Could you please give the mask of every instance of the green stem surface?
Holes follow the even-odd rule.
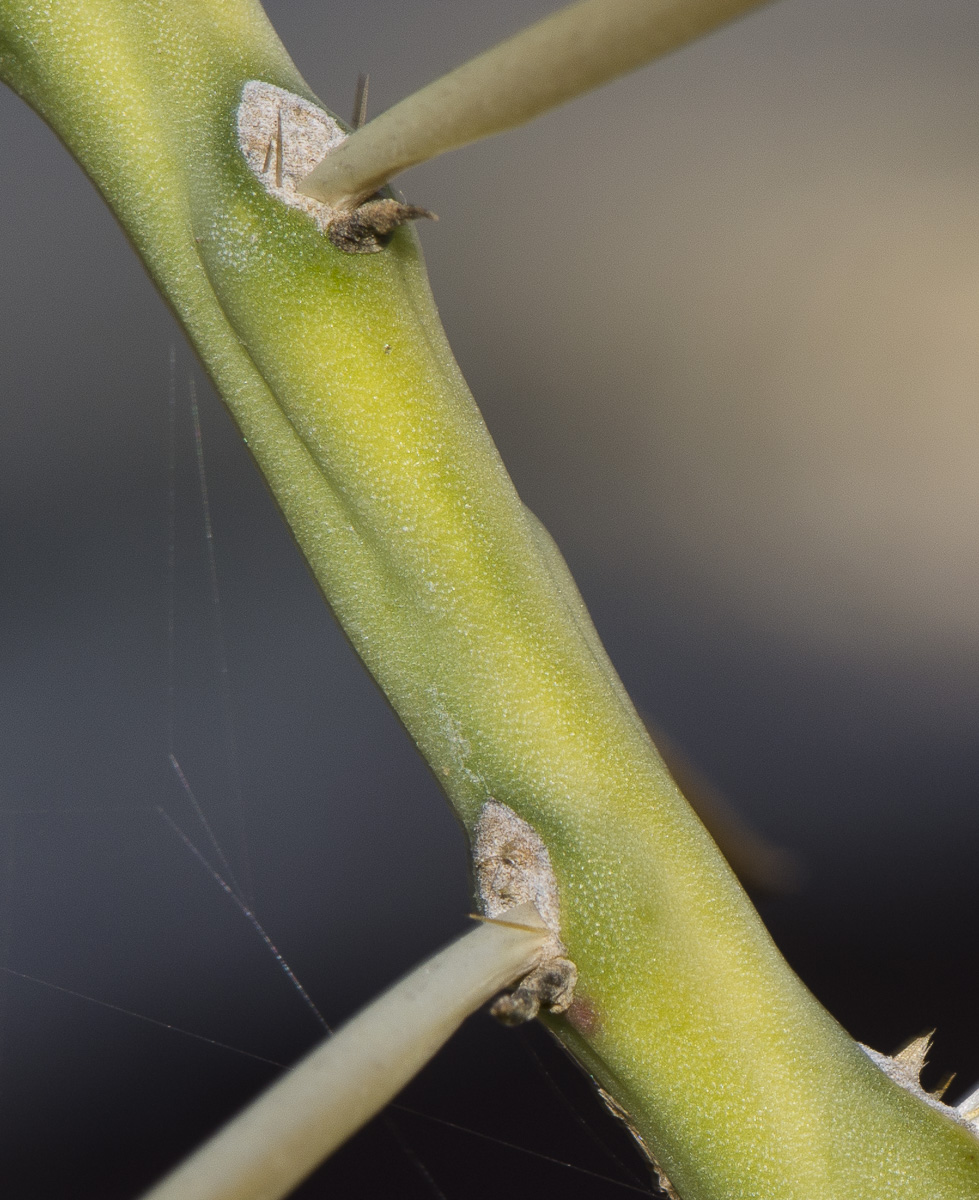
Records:
[[[337,617],[402,719],[469,829],[488,796],[508,804],[544,838],[561,890],[562,938],[579,970],[578,1000],[553,1028],[624,1109],[684,1200],[971,1200],[979,1196],[979,1147],[972,1135],[889,1080],[822,1009],[785,964],[743,892],[667,773],[608,661],[557,549],[517,496],[443,337],[413,235],[402,228],[381,254],[342,254],[307,215],[271,197],[245,164],[236,139],[236,111],[245,82],[262,80],[315,101],[254,0],[0,0],[0,75],[52,125],[104,195],[184,326],[232,412]]]

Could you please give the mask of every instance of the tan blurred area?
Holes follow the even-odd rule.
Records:
[[[979,646],[979,161],[965,154],[957,171],[942,171],[924,130],[890,129],[874,158],[859,144],[845,157],[829,136],[810,158],[788,160],[781,185],[758,190],[754,145],[717,191],[697,202],[702,221],[670,246],[675,291],[656,316],[666,325],[672,403],[633,409],[636,435],[657,446],[644,489],[661,536],[676,545],[702,582],[786,633],[887,649],[897,643]],[[623,372],[642,366],[643,355],[623,353]],[[636,320],[625,310],[615,322],[624,333]]]

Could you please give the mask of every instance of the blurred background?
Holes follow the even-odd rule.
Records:
[[[979,1078],[975,912],[979,901],[979,161],[976,155],[979,8],[969,0],[787,0],[517,132],[416,169],[399,181],[408,198],[441,215],[420,233],[447,332],[521,494],[557,537],[632,696],[763,834],[805,862],[802,889],[758,901],[775,939],[804,980],[856,1037],[884,1051],[937,1026],[930,1080],[956,1069],[953,1098]],[[172,826],[222,869],[167,760],[172,692],[174,750],[258,916],[328,1019],[335,1022],[465,925],[470,899],[464,841],[435,784],[326,612],[236,434],[102,202],[50,133],[11,93],[0,93],[0,353],[2,357],[0,677],[0,1175],[12,1200],[130,1197],[317,1039],[317,1024],[249,924]],[[504,1032],[480,1015],[409,1090],[391,1125],[376,1122],[305,1186],[301,1196],[524,1197],[546,1186],[570,1196],[611,1197],[648,1184],[631,1149],[542,1030]],[[370,71],[372,114],[555,6],[540,0],[480,5],[471,0],[276,0],[265,7],[310,84],[329,106],[348,117],[359,71]],[[200,397],[223,626],[216,629],[189,406],[192,383]],[[175,395],[175,468],[169,471],[168,396]],[[172,485],[176,538],[167,537]]]

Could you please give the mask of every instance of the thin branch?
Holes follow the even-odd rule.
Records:
[[[146,1200],[277,1200],[288,1193],[397,1094],[472,1012],[534,967],[550,934],[529,903],[507,913],[507,922],[484,922],[411,972],[325,1041],[142,1198]]]
[[[630,71],[689,42],[769,0],[583,0],[535,24],[421,89],[355,132],[301,180],[298,190],[324,203],[344,209],[354,208],[402,170],[448,151],[524,123],[555,106]]]

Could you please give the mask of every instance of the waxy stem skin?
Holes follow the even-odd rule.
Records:
[[[606,658],[558,552],[517,496],[445,343],[412,234],[403,228],[381,254],[348,257],[335,248],[309,217],[271,198],[246,167],[235,138],[236,110],[245,82],[258,79],[314,100],[256,4],[248,0],[0,0],[0,73],[57,131],[109,202],[178,316],[231,410],[337,617],[416,741],[469,829],[486,798],[497,797],[533,826],[546,844],[560,888],[563,942],[579,970],[578,1002],[552,1026],[629,1115],[683,1200],[974,1200],[979,1193],[979,1143],[888,1079],[819,1006],[782,960],[746,897],[671,781]]]

